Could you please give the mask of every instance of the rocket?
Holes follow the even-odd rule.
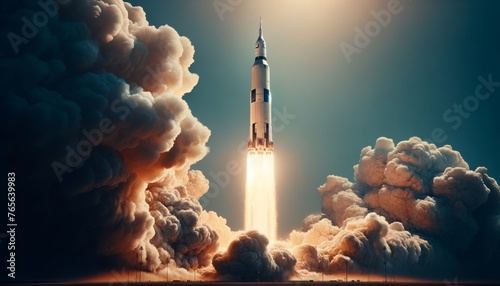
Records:
[[[263,36],[262,20],[260,20],[259,34],[255,46],[255,60],[252,69],[252,79],[250,97],[250,130],[248,146],[249,153],[253,152],[260,153],[270,153],[273,151],[272,128],[272,98],[270,88],[270,68],[266,56],[266,43]]]

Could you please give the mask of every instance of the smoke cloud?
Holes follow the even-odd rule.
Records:
[[[156,187],[147,190],[146,196],[146,200],[150,207],[150,212],[155,221],[154,229],[156,234],[151,240],[151,244],[155,246],[158,250],[162,264],[166,265],[172,257],[177,264],[184,268],[189,270],[210,265],[212,253],[218,248],[218,236],[216,232],[205,225],[200,225],[201,205],[192,197],[187,195],[187,191],[184,187],[180,187],[170,190]],[[158,263],[153,263],[153,265],[158,265]]]
[[[196,85],[199,77],[188,70],[193,61],[194,49],[189,40],[167,25],[156,28],[148,25],[143,9],[118,0],[61,1],[34,1],[7,1],[2,11],[0,68],[10,71],[0,77],[2,137],[0,142],[2,169],[14,172],[19,179],[18,194],[18,219],[24,223],[18,234],[21,246],[17,255],[31,259],[20,259],[17,276],[21,279],[52,279],[77,272],[100,270],[107,265],[158,271],[169,263],[187,269],[195,269],[208,265],[219,244],[219,235],[203,222],[215,221],[228,241],[231,231],[221,226],[222,218],[204,212],[197,200],[208,190],[208,182],[201,172],[188,169],[208,153],[206,145],[211,131],[199,122],[181,97]]]
[[[380,137],[374,147],[365,147],[361,152],[359,164],[354,167],[355,182],[336,176],[328,176],[326,183],[318,188],[322,201],[322,215],[309,216],[305,221],[303,231],[292,231],[287,242],[297,260],[297,269],[304,271],[312,271],[333,274],[344,272],[346,266],[350,272],[365,274],[372,273],[384,273],[386,267],[391,274],[433,278],[454,277],[459,273],[464,278],[499,278],[492,266],[500,256],[500,199],[500,187],[494,179],[488,176],[486,168],[480,167],[472,171],[460,154],[448,145],[439,148],[416,137],[400,142],[395,146],[391,139]]]
[[[250,231],[241,235],[235,240],[230,243],[228,250],[224,253],[218,253],[213,258],[213,264],[218,274],[223,276],[223,279],[234,281],[284,281],[288,274],[292,273],[297,260],[292,256],[290,252],[284,249],[275,248],[267,249],[269,242],[265,236],[256,231]]]

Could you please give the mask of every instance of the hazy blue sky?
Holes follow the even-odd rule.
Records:
[[[357,27],[362,30],[375,18],[371,13],[387,9],[387,1],[307,1],[263,0],[229,1],[225,0],[141,1],[130,2],[143,7],[151,24],[157,26],[168,24],[191,40],[196,50],[191,71],[200,75],[200,81],[191,93],[185,96],[195,116],[213,131],[208,145],[212,151],[194,167],[201,170],[211,182],[208,208],[227,218],[230,226],[237,229],[243,227],[243,208],[245,169],[245,152],[238,152],[238,145],[247,141],[249,114],[248,100],[255,43],[258,33],[259,15],[263,18],[264,34],[268,47],[274,110],[285,111],[295,117],[286,122],[275,115],[275,145],[279,224],[279,233],[283,235],[302,225],[302,220],[307,214],[319,212],[321,205],[315,189],[325,182],[325,176],[332,174],[353,178],[353,166],[358,162],[361,148],[373,144],[380,135],[392,138],[396,143],[412,136],[430,139],[435,128],[441,128],[448,138],[438,145],[449,144],[460,151],[472,170],[481,165],[487,167],[494,178],[500,179],[499,128],[500,87],[487,99],[478,101],[474,111],[458,123],[457,114],[448,112],[448,123],[442,116],[456,104],[473,104],[479,75],[487,79],[491,73],[493,81],[500,81],[500,1],[401,1],[400,13],[392,15],[391,19],[349,63],[340,48],[342,42],[353,46]],[[214,177],[233,161],[241,166],[240,173],[231,176],[228,185],[222,184]],[[230,9],[218,13],[215,4]]]

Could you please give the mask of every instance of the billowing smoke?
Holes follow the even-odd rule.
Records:
[[[250,231],[240,235],[236,240],[232,241],[225,253],[218,253],[213,258],[213,264],[218,274],[223,276],[223,279],[234,281],[284,281],[294,270],[296,260],[288,250],[276,248],[267,249],[269,241],[265,236],[256,231]]]
[[[216,232],[205,225],[200,225],[199,222],[202,209],[199,203],[192,197],[188,195],[185,187],[180,187],[170,190],[159,187],[153,187],[147,191],[146,200],[150,207],[150,212],[155,220],[155,235],[151,242],[159,250],[161,263],[166,265],[172,257],[177,264],[187,269],[196,269],[202,266],[209,266],[211,261],[211,256],[213,252],[217,250],[218,236]]]
[[[499,277],[493,266],[500,257],[500,188],[496,181],[487,175],[486,168],[480,167],[472,171],[462,157],[448,145],[440,148],[414,137],[395,145],[391,139],[382,137],[377,140],[375,148],[367,147],[362,150],[359,164],[354,167],[356,183],[351,183],[348,179],[336,176],[328,176],[326,183],[318,188],[322,201],[322,215],[309,216],[305,221],[303,231],[293,231],[288,242],[296,258],[298,271],[311,271],[332,274],[343,273],[347,266],[349,272],[365,274],[389,272],[404,275],[423,277],[455,277],[459,272],[461,277],[478,278]]]
[[[148,25],[143,9],[118,0],[54,1],[23,0],[2,3],[0,66],[6,72],[0,77],[1,95],[1,154],[2,170],[16,173],[18,180],[18,219],[22,227],[18,231],[18,278],[57,277],[64,273],[92,271],[109,265],[155,271],[161,270],[167,263],[188,269],[194,269],[209,265],[219,243],[219,235],[205,223],[213,221],[227,238],[230,233],[223,218],[202,211],[197,199],[208,190],[208,182],[200,172],[189,170],[191,165],[203,158],[208,151],[206,144],[211,132],[193,116],[182,96],[193,89],[199,77],[188,70],[193,61],[194,49],[189,40],[167,25],[156,28]]]
[[[317,273],[344,277],[345,272],[361,275],[398,275],[424,278],[450,278],[459,275],[463,278],[494,278],[498,275],[493,266],[500,257],[500,188],[494,179],[488,176],[484,166],[472,171],[458,152],[447,146],[440,148],[414,137],[395,145],[391,139],[382,137],[377,140],[375,148],[367,147],[362,150],[359,164],[354,167],[355,182],[336,176],[328,176],[326,183],[318,188],[322,201],[322,214],[307,216],[302,231],[292,231],[287,240],[276,243],[267,249],[267,239],[258,233],[250,232],[242,235],[230,245],[227,251],[214,256],[213,265],[218,273],[226,279],[250,281],[274,281],[295,276],[296,279],[309,278],[318,279]]]

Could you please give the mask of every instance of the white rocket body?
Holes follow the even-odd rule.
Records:
[[[263,36],[262,25],[261,23],[259,31],[259,36],[256,42],[255,51],[255,61],[252,67],[252,80],[250,96],[250,133],[248,145],[248,152],[266,153],[270,153],[273,151],[272,128],[272,116],[271,112],[272,108],[272,98],[270,88],[270,70],[266,56],[266,44]]]

